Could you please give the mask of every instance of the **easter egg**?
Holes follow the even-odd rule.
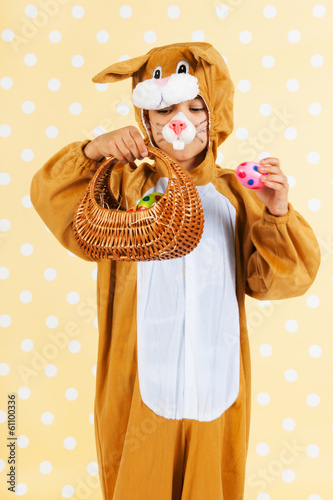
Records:
[[[252,162],[244,162],[237,166],[236,172],[236,176],[239,181],[242,185],[251,189],[259,189],[265,186],[260,179],[262,175],[268,175],[258,172],[258,167],[261,166],[260,163]]]
[[[137,210],[140,210],[149,208],[155,203],[161,199],[164,193],[154,192],[145,196],[139,201],[137,206]]]

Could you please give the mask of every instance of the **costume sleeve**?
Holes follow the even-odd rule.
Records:
[[[34,176],[32,180],[30,195],[32,203],[38,213],[46,225],[64,247],[78,256],[86,260],[91,260],[88,255],[81,250],[74,237],[72,229],[72,221],[77,205],[82,197],[86,187],[98,167],[99,163],[84,156],[83,149],[89,141],[85,141],[72,143],[63,148],[51,158],[47,162]]]
[[[302,216],[289,204],[289,210],[287,214],[281,217],[270,215],[265,208],[260,218],[253,222],[249,230],[249,234],[252,244],[252,252],[247,262],[247,270],[246,293],[251,296],[258,299],[279,299],[295,297],[304,294],[313,282],[317,273],[320,262],[320,252],[318,243],[312,229]]]

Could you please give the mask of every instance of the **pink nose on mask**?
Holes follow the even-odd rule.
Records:
[[[161,87],[165,86],[170,78],[170,77],[171,76],[159,79],[155,79],[155,83],[157,87]]]
[[[169,124],[169,128],[173,130],[178,137],[184,129],[185,130],[187,126],[185,122],[185,121],[174,119],[176,120],[171,120]]]

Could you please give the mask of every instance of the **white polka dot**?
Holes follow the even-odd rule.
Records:
[[[285,328],[288,332],[293,333],[297,331],[299,326],[297,321],[293,319],[289,319],[291,320],[286,321],[285,326]]]
[[[80,342],[76,340],[73,340],[68,343],[68,350],[72,353],[76,354],[77,353],[81,350],[81,346]]]
[[[23,197],[21,201],[23,206],[26,208],[32,208],[32,206],[33,206],[31,202],[30,195],[27,195]]]
[[[259,349],[260,354],[264,357],[270,357],[273,351],[272,346],[268,344],[262,344]]]
[[[170,6],[167,10],[167,14],[171,19],[175,19],[179,17],[180,15],[180,10],[178,6]]]
[[[11,226],[11,224],[9,220],[7,219],[1,219],[0,222],[0,231],[2,232],[6,232],[10,230]]]
[[[22,108],[23,112],[28,114],[32,113],[35,109],[35,104],[31,101],[26,101],[22,104]]]
[[[221,19],[225,19],[228,15],[229,13],[229,9],[226,5],[222,4],[223,5],[218,5],[215,10],[216,16]]]
[[[47,461],[40,462],[39,469],[42,474],[48,474],[53,470],[53,466],[52,466],[51,462]]]
[[[257,495],[256,500],[271,500],[271,498],[269,494],[265,492],[262,492]]]
[[[99,43],[103,43],[103,44],[108,42],[109,38],[109,33],[105,30],[101,30],[97,32],[96,37],[96,38]]]
[[[15,487],[15,494],[18,496],[22,496],[26,494],[28,490],[28,488],[26,484],[24,483],[17,483]]]
[[[93,323],[96,329],[97,327],[98,329],[98,320],[97,316],[96,316],[93,322]]]
[[[0,460],[0,472],[4,471],[6,466],[5,461],[1,459]],[[1,423],[1,419],[0,421]]]
[[[28,303],[32,301],[32,293],[30,292],[31,291],[25,290],[20,293],[20,300],[24,303]]]
[[[318,211],[321,207],[321,203],[319,199],[313,198],[308,201],[308,208],[312,211]]]
[[[312,66],[317,68],[322,66],[324,62],[324,59],[322,55],[316,54],[311,57],[311,64]]]
[[[29,53],[24,58],[24,63],[28,66],[34,66],[37,62],[37,58],[35,54]]]
[[[74,487],[70,485],[67,485],[62,488],[61,493],[64,498],[70,498],[74,495],[75,491]]]
[[[298,376],[297,371],[293,369],[289,369],[285,371],[284,376],[287,382],[293,382],[297,380]]]
[[[308,405],[312,407],[314,407],[318,406],[320,402],[320,397],[316,394],[312,393],[308,395],[306,399]]]
[[[76,258],[76,255],[69,251],[67,251],[69,256],[73,258]]]
[[[277,12],[277,10],[275,6],[271,5],[267,5],[264,9],[263,13],[266,18],[271,19],[275,17]]]
[[[94,137],[98,137],[98,136],[103,134],[106,133],[106,129],[104,127],[100,126],[96,127],[93,131],[93,133]]]
[[[37,16],[38,12],[38,10],[36,6],[32,4],[30,4],[26,6],[25,11],[25,15],[30,18],[33,18]]]
[[[57,273],[55,269],[51,268],[47,268],[44,272],[44,278],[49,281],[53,281],[57,277]]]
[[[195,30],[192,34],[192,41],[197,42],[203,42],[205,39],[205,35],[203,31],[199,30]]]
[[[249,133],[247,129],[243,127],[241,127],[237,129],[235,133],[238,140],[244,140],[248,138]]]
[[[3,266],[1,267],[0,268],[0,279],[6,279],[8,278],[10,274],[9,269]]]
[[[77,304],[79,302],[80,298],[80,297],[78,293],[74,291],[67,293],[67,299],[68,303],[73,304]]]
[[[291,188],[295,187],[296,183],[296,181],[295,177],[294,177],[290,175],[287,176],[287,180],[289,187],[290,188]]]
[[[309,153],[308,152],[307,159],[309,163],[314,165],[318,163],[319,163],[320,159],[320,153],[313,151]]]
[[[239,90],[239,91],[244,92],[248,92],[250,90],[251,86],[251,85],[250,81],[246,80],[247,79],[243,79],[239,81],[237,86]]]
[[[10,125],[4,124],[0,126],[0,137],[1,137],[5,138],[10,136],[11,132],[11,127],[9,126]]]
[[[316,358],[320,357],[322,353],[322,349],[320,345],[318,345],[314,344],[309,347],[309,354],[312,358]]]
[[[3,30],[1,36],[3,40],[3,41],[7,42],[11,42],[15,38],[15,34],[14,31],[8,28],[8,29]]]
[[[239,35],[239,39],[241,43],[246,44],[250,43],[252,39],[252,33],[249,31],[243,30]]]
[[[299,88],[299,82],[295,79],[289,79],[287,82],[286,86],[288,91],[293,92],[297,91]]]
[[[76,115],[80,114],[82,111],[82,106],[81,104],[77,102],[74,102],[70,104],[69,109],[71,114]]]
[[[320,300],[318,296],[314,295],[309,295],[311,296],[308,296],[306,301],[307,305],[311,308],[315,308],[319,306],[320,302]]]
[[[60,89],[61,84],[59,80],[55,78],[53,78],[48,81],[48,86],[49,90],[54,91],[56,91]]]
[[[21,349],[25,352],[31,352],[33,350],[34,346],[34,342],[30,339],[24,339],[21,343]]]
[[[268,393],[262,392],[257,395],[257,401],[260,405],[264,406],[268,405],[270,401],[270,397]]]
[[[145,42],[150,44],[155,42],[157,38],[157,36],[155,32],[150,30],[144,33],[144,38]]]
[[[96,378],[97,369],[97,365],[94,365],[92,371],[93,374]]]
[[[53,43],[59,43],[61,41],[62,37],[62,35],[60,31],[56,30],[52,30],[49,34],[49,40]]]
[[[311,103],[308,108],[309,113],[314,116],[316,116],[320,114],[322,109],[321,105],[318,103]]]
[[[270,300],[257,300],[257,304],[259,307],[266,308],[270,306],[271,302]]]
[[[30,256],[33,252],[33,246],[29,243],[25,243],[21,246],[20,250],[22,254],[22,255],[26,256]]]
[[[95,268],[91,273],[91,275],[94,281],[97,281],[97,268]]]
[[[314,16],[314,17],[319,18],[323,17],[325,15],[326,11],[326,10],[325,6],[321,4],[318,4],[313,7],[312,12]]]
[[[119,13],[122,18],[126,19],[132,16],[132,9],[131,7],[127,5],[120,6]]]
[[[99,84],[101,83],[97,83],[96,82],[95,87],[98,91],[105,91],[107,90],[109,85],[107,84],[109,83]]]
[[[217,163],[219,164],[223,162],[224,158],[224,154],[222,153],[223,152],[218,150],[217,153]]]
[[[308,500],[322,500],[322,497],[319,495],[315,494],[311,494],[308,498]]]
[[[297,130],[293,127],[287,127],[284,132],[284,137],[288,140],[292,140],[296,139],[297,135]]]
[[[79,5],[72,7],[72,16],[77,19],[81,19],[84,15],[85,11],[83,7]]]
[[[119,105],[118,103],[117,110],[118,114],[125,116],[126,115],[130,112],[130,108],[128,104],[126,103],[120,103]]]
[[[9,374],[10,370],[9,364],[1,362],[3,363],[0,363],[0,376],[5,376]]]
[[[290,30],[288,34],[288,40],[292,43],[296,43],[300,41],[301,35],[299,31],[297,30]]]
[[[260,106],[260,113],[264,116],[270,116],[273,110],[272,106],[270,104],[266,103],[265,103]]]
[[[31,397],[31,392],[30,388],[23,386],[18,389],[18,396],[19,398],[24,400],[29,399],[30,395]]]
[[[6,328],[11,325],[12,321],[12,318],[7,314],[2,314],[0,317],[0,326]]]
[[[59,323],[58,317],[50,315],[52,316],[48,316],[46,320],[46,326],[51,329],[53,329],[57,327]]]
[[[91,413],[89,416],[89,421],[93,426],[94,424],[94,413]]]
[[[269,454],[270,448],[268,444],[261,442],[263,443],[259,443],[256,447],[256,451],[259,456],[266,456]]]
[[[0,85],[2,89],[7,90],[11,89],[13,86],[13,82],[12,78],[8,77],[3,77],[0,82]]]
[[[21,152],[21,157],[23,161],[29,162],[33,160],[34,156],[34,152],[30,149],[26,149]]]
[[[287,483],[291,483],[294,482],[295,478],[295,472],[291,469],[285,469],[282,473],[282,475],[281,476],[283,481]]]
[[[120,62],[131,59],[132,58],[128,55],[123,55],[119,57],[119,62]]]
[[[51,425],[54,421],[54,414],[53,416],[52,412],[44,412],[41,416],[41,420],[44,425]]]
[[[65,393],[66,399],[70,400],[68,401],[73,401],[77,399],[78,395],[78,391],[74,388],[68,388]]]
[[[29,438],[25,435],[19,435],[17,439],[17,445],[21,448],[26,448],[28,447],[30,442]]]
[[[80,55],[76,55],[72,57],[71,62],[74,67],[78,68],[83,66],[84,62],[84,58]]]
[[[91,475],[97,475],[99,470],[97,462],[90,462],[87,467],[87,472]]]
[[[0,185],[8,185],[10,183],[10,179],[11,179],[9,174],[4,172],[3,172],[1,173],[0,174]]]
[[[275,63],[275,61],[274,57],[270,55],[267,55],[263,57],[261,62],[262,62],[263,67],[268,68],[268,69],[273,67]]]
[[[71,450],[75,448],[77,443],[74,437],[67,437],[63,442],[64,447],[68,450]]]
[[[46,128],[45,132],[47,137],[52,139],[56,137],[57,137],[59,132],[57,127],[53,126],[50,126]]]
[[[320,452],[320,450],[318,446],[314,444],[310,444],[312,445],[307,446],[306,451],[307,455],[311,458],[316,458],[319,456]]]
[[[45,366],[44,371],[45,375],[49,377],[54,377],[57,373],[57,367],[53,364],[49,364]]]
[[[293,418],[288,417],[283,420],[282,425],[283,429],[289,432],[295,429],[296,424]]]

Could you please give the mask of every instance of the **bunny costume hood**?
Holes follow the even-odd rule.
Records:
[[[245,293],[259,300],[281,299],[304,294],[314,280],[320,260],[318,244],[310,226],[290,205],[288,214],[279,218],[269,214],[254,192],[242,186],[237,180],[234,171],[218,167],[215,163],[217,148],[232,131],[233,86],[223,59],[213,47],[206,43],[179,43],[153,49],[145,55],[111,65],[94,78],[95,83],[113,82],[132,77],[136,118],[148,144],[147,109],[157,109],[202,95],[209,111],[209,147],[203,162],[188,173],[197,186],[204,212],[205,226],[199,245],[185,257],[163,261],[141,262],[125,262],[102,259],[97,262],[98,350],[94,423],[101,488],[104,500],[181,500],[243,500],[247,451],[249,443],[251,386],[250,355],[245,306]],[[50,230],[69,251],[84,259],[90,259],[78,246],[72,230],[72,222],[76,208],[99,164],[85,156],[84,148],[88,141],[79,141],[68,145],[52,157],[34,176],[31,189],[32,203]],[[131,207],[149,192],[165,192],[168,179],[160,175],[157,161],[116,165],[111,176],[112,193]]]
[[[233,106],[234,86],[223,58],[215,48],[209,43],[194,42],[192,43],[180,43],[154,48],[145,55],[113,64],[96,75],[92,81],[96,83],[106,83],[119,81],[127,78],[132,77],[133,101],[136,119],[147,143],[153,144],[149,131],[147,109],[161,109],[185,101],[193,99],[199,95],[203,98],[209,113],[209,148],[202,169],[208,164],[215,163],[218,146],[226,139],[233,129]]]

